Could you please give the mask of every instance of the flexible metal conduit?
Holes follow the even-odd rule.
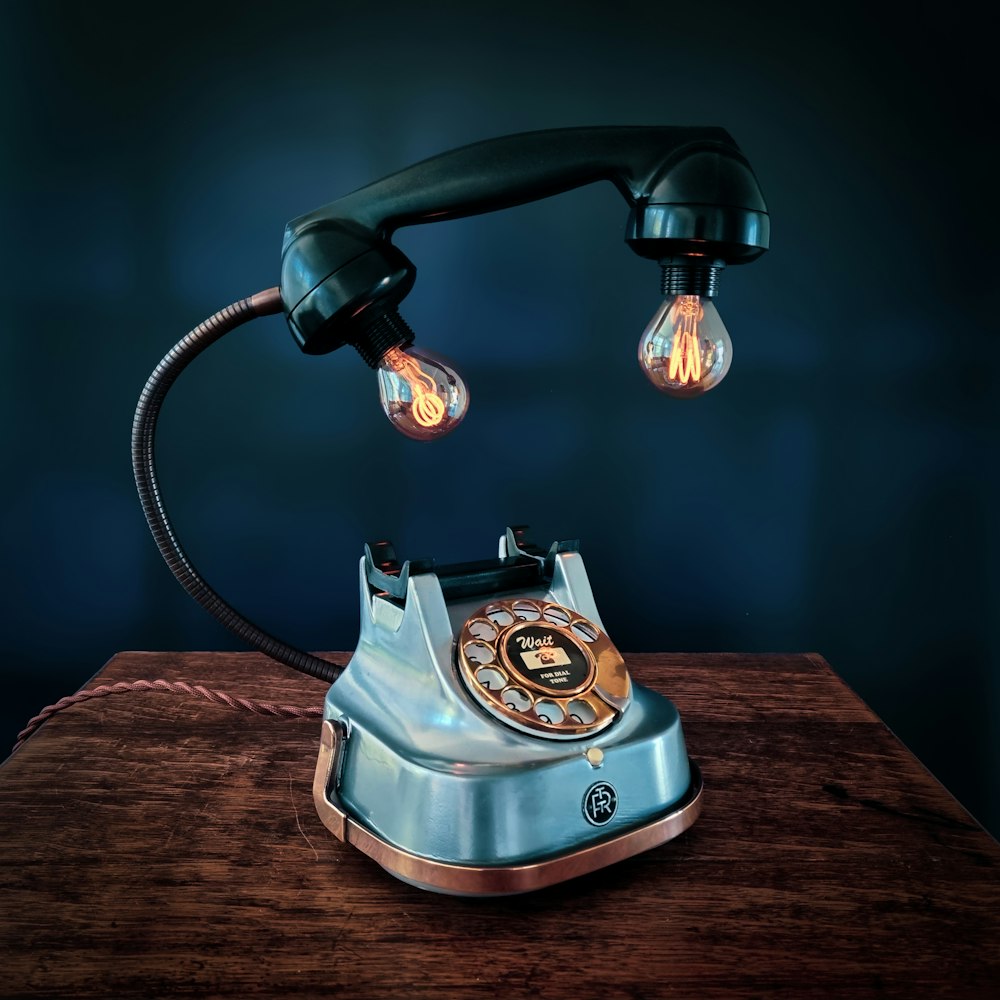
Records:
[[[161,498],[154,457],[154,444],[157,421],[166,394],[179,375],[200,353],[227,333],[257,317],[282,312],[279,289],[275,287],[241,300],[219,311],[191,331],[167,353],[150,376],[141,394],[134,418],[132,436],[132,460],[136,484],[146,519],[160,552],[173,574],[190,595],[222,624],[250,645],[274,659],[308,675],[331,683],[342,669],[329,661],[293,647],[259,628],[230,606],[202,577],[191,562],[177,539]]]

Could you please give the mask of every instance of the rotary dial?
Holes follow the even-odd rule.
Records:
[[[491,602],[478,609],[465,623],[458,638],[457,657],[459,670],[469,691],[486,710],[505,723],[524,732],[556,739],[574,739],[604,730],[627,706],[630,699],[630,683],[623,659],[606,635],[593,623],[569,608],[539,599],[518,598]]]

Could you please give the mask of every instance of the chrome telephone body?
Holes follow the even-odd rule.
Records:
[[[427,889],[461,895],[503,895],[531,890],[598,868],[668,840],[692,824],[700,811],[701,776],[688,759],[678,711],[667,698],[630,681],[623,661],[606,636],[576,543],[557,543],[544,556],[509,530],[501,540],[497,566],[521,573],[535,563],[537,583],[524,589],[471,596],[432,570],[393,560],[376,560],[368,546],[360,564],[361,634],[352,660],[327,693],[314,796],[321,818],[338,837],[357,846],[397,877]],[[464,592],[446,600],[445,589]]]

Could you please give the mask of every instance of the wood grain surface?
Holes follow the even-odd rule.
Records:
[[[194,699],[159,693],[134,693],[88,702],[55,716],[0,768],[0,997],[249,996],[636,998],[671,997],[1000,997],[1000,848],[816,655],[647,654],[627,657],[633,678],[672,697],[682,714],[689,751],[705,773],[705,809],[700,821],[677,840],[616,866],[528,896],[461,900],[409,888],[327,833],[314,812],[310,791],[320,723],[262,718]],[[325,686],[252,653],[130,653],[115,656],[92,683],[159,677],[205,684],[234,694],[305,706],[322,704]]]

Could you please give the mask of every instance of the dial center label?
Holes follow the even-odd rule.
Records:
[[[547,625],[530,623],[515,627],[505,639],[504,649],[508,662],[523,677],[532,684],[557,694],[576,691],[588,682],[592,672],[592,665],[589,656],[569,635]]]

